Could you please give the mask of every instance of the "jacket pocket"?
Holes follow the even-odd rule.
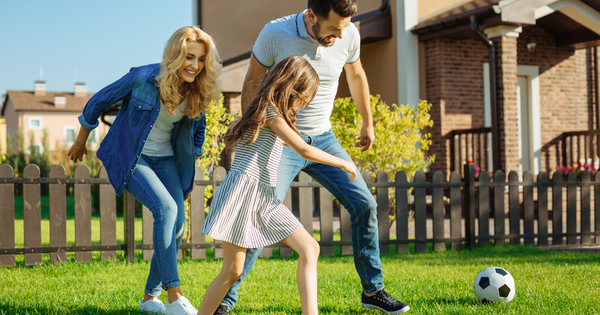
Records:
[[[129,118],[131,126],[139,126],[146,125],[150,117],[151,117],[152,111],[154,107],[150,104],[141,99],[136,97],[135,92],[129,103]]]

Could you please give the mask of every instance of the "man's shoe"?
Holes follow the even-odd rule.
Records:
[[[198,311],[192,305],[187,298],[182,296],[172,303],[167,302],[166,309],[166,315],[196,315]]]
[[[214,314],[215,315],[226,315],[230,312],[229,311],[228,307],[222,304],[221,303],[217,309]]]
[[[377,291],[375,295],[368,297],[363,291],[362,296],[362,306],[372,309],[376,309],[389,314],[400,314],[408,311],[410,308],[408,305],[400,301],[397,301],[389,295],[384,289]]]
[[[139,309],[141,313],[154,314],[165,314],[165,306],[160,300],[155,297],[152,297],[154,298],[143,303],[143,299],[140,300],[140,307]]]

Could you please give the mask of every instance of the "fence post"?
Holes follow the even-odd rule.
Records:
[[[124,243],[126,246],[125,255],[130,263],[135,263],[135,217],[136,199],[132,194],[127,191],[125,199],[126,204],[123,208],[124,213],[123,217],[124,227],[124,236],[125,238]]]
[[[35,183],[31,184],[23,184],[23,220],[24,242],[24,247],[41,247],[41,200],[40,196],[41,192],[39,183]],[[40,171],[38,166],[34,164],[29,164],[24,169],[23,174],[23,178],[40,178]],[[24,260],[26,266],[42,264],[42,253],[35,253],[33,254],[24,254]]]
[[[467,240],[466,242],[468,249],[475,249],[475,200],[474,171],[474,164],[464,164],[464,179],[466,184],[465,191],[465,214],[464,212],[465,220],[465,235]]]

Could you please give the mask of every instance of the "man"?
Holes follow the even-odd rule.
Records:
[[[275,20],[265,25],[254,45],[249,67],[242,90],[242,111],[249,105],[267,71],[285,58],[293,55],[305,57],[316,70],[320,79],[320,85],[316,96],[306,108],[299,112],[296,126],[307,143],[343,159],[351,160],[331,130],[330,117],[341,71],[345,70],[351,94],[363,119],[360,139],[356,146],[361,146],[363,151],[369,149],[375,138],[370,107],[368,82],[360,61],[360,36],[357,29],[350,21],[357,9],[356,0],[308,0],[308,9],[300,13]],[[283,200],[292,181],[300,171],[304,171],[328,189],[344,206],[351,213],[354,262],[363,287],[362,305],[368,308],[377,309],[389,314],[399,314],[410,310],[409,306],[392,298],[384,289],[378,237],[377,204],[361,176],[351,181],[342,169],[305,160],[288,147],[284,147],[277,175],[277,199]],[[244,272],[239,281],[232,286],[215,314],[227,314],[237,301],[237,289],[252,267],[262,248],[247,250]]]

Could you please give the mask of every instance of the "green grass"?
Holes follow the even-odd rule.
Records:
[[[381,254],[386,288],[395,297],[409,304],[411,308],[410,314],[550,314],[559,312],[565,314],[600,314],[600,255],[587,253],[557,252],[526,246],[485,247],[474,250],[416,253],[412,244],[410,254]],[[17,267],[0,268],[0,314],[138,314],[138,301],[142,296],[150,262],[141,260],[141,251],[136,251],[136,264],[127,264],[121,251],[115,261],[100,261],[98,252],[93,253],[94,261],[90,263],[74,263],[74,253],[70,253],[68,262],[61,265],[49,265],[49,254],[44,254],[42,266],[25,267],[22,255],[16,255]],[[278,258],[278,250],[274,249],[274,258],[259,259],[250,275],[241,285],[239,302],[232,314],[300,314],[300,304],[295,283],[296,258]],[[341,256],[337,246],[335,256],[321,257],[319,261],[319,306],[321,314],[381,314],[361,307],[360,302],[361,285],[355,269],[352,256]],[[478,302],[473,293],[473,281],[478,272],[489,266],[502,266],[512,273],[516,283],[516,297],[511,303],[483,305]],[[187,255],[179,263],[179,272],[185,294],[194,305],[198,306],[207,287],[220,270],[222,260],[213,258],[213,251],[209,249],[206,260],[191,260]],[[42,199],[42,236],[44,245],[49,245],[48,228],[47,199]],[[16,246],[22,246],[22,207],[17,199]],[[74,245],[73,231],[72,198],[68,203],[68,245]],[[97,214],[92,214],[93,244],[99,244],[99,219]],[[141,219],[136,217],[136,239],[141,243]],[[122,217],[117,221],[119,244],[122,237]],[[321,238],[317,231],[315,239]],[[339,239],[339,233],[333,237]]]
[[[600,314],[598,302],[600,298],[600,257],[595,253],[555,252],[527,246],[483,247],[472,251],[449,251],[433,253],[382,254],[386,287],[390,293],[412,306],[409,314],[551,314],[559,312],[563,314]],[[142,260],[139,252],[135,265],[126,263],[121,252],[117,261],[100,262],[96,253],[93,263],[75,263],[71,260],[63,265],[51,265],[46,262],[41,266],[24,267],[22,257],[17,260],[18,267],[0,268],[0,314],[138,314],[137,308],[150,264]],[[295,280],[296,258],[276,258],[258,259],[251,274],[241,285],[239,302],[232,314],[301,314]],[[380,314],[360,307],[360,281],[355,271],[352,256],[337,256],[321,257],[319,261],[319,305],[321,314]],[[473,281],[478,272],[489,266],[503,266],[514,276],[516,283],[516,298],[508,304],[479,304],[473,293]],[[221,268],[221,259],[192,260],[186,257],[179,262],[179,272],[185,294],[195,306],[199,305],[206,288]]]

